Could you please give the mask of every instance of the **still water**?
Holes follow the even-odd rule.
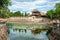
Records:
[[[48,32],[46,31],[40,31],[36,32],[32,30],[28,29],[15,29],[11,28],[14,26],[10,26],[9,29],[10,32],[9,33],[10,40],[49,40],[46,34]],[[17,24],[16,26],[18,26]]]

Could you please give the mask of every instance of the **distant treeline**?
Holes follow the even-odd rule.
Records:
[[[12,12],[8,13],[10,17],[24,17],[25,15],[25,17],[29,15],[30,14],[26,12],[22,12],[18,11],[16,12]]]
[[[0,11],[0,18],[4,18],[13,17],[26,17],[30,14],[26,12],[19,12],[21,11],[13,12],[9,12],[11,11],[7,8],[1,8]]]

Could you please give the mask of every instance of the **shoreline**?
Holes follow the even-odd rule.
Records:
[[[0,18],[0,23],[7,23],[5,22],[10,23],[24,23],[31,24],[29,23],[40,24],[49,24],[56,23],[60,23],[60,20],[56,19],[57,20],[53,19],[53,20],[46,18],[41,18],[43,17],[38,18],[26,17],[11,17],[9,18]]]

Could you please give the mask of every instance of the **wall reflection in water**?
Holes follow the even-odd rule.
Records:
[[[35,30],[31,30],[31,33],[35,35],[38,34],[43,31],[46,31],[46,29],[33,29]],[[29,29],[13,29],[14,32],[18,31],[19,32],[23,32],[27,33],[27,30]]]

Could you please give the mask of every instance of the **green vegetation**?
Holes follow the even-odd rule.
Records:
[[[0,0],[0,18],[5,18],[9,17],[8,13],[10,12],[8,8],[8,4],[9,6],[11,4],[10,0]]]
[[[25,13],[27,12],[23,13],[19,11],[16,12],[12,13],[14,12],[10,12],[9,15],[11,17],[24,17],[25,15],[25,17],[29,15],[29,13]]]
[[[0,12],[0,18],[4,18],[13,17],[25,17],[29,15],[29,13],[25,13],[27,12],[23,13],[19,12],[21,11],[14,12],[10,12],[10,10],[5,8],[3,8]]]
[[[6,6],[11,5],[11,1],[9,0],[0,0],[0,10],[2,6],[3,7],[8,7]]]
[[[12,13],[14,12],[10,12],[10,10],[8,8],[9,5],[11,5],[11,0],[0,0],[0,18],[4,18],[13,17],[19,17],[24,16],[28,16],[28,13],[24,12],[26,13],[22,13],[19,11]]]
[[[0,0],[0,18],[4,18],[13,17],[25,17],[29,15],[29,13],[24,12],[26,13],[19,12],[21,11],[14,12],[10,12],[10,10],[8,8],[9,5],[11,5],[11,0]],[[55,9],[47,11],[47,13],[46,13],[48,18],[53,19],[58,18],[59,20],[60,16],[60,3],[57,3],[55,7]],[[39,16],[40,16],[40,15],[39,14]]]
[[[58,18],[59,20],[60,16],[60,3],[57,3],[54,10],[51,10],[47,11],[47,17],[51,19],[55,19]]]
[[[0,9],[0,18],[8,18],[9,16],[8,12],[9,13],[10,12],[8,8],[6,7],[4,7]]]

